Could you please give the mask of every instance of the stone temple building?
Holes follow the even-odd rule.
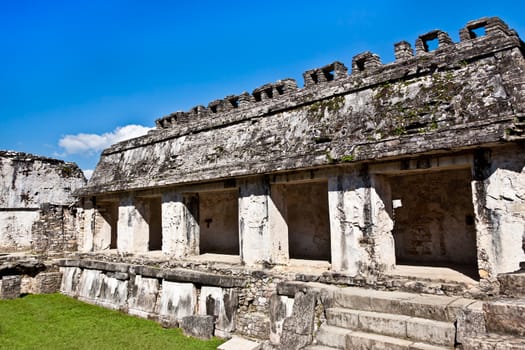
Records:
[[[89,183],[75,192],[79,200],[78,252],[56,262],[63,274],[61,291],[86,301],[157,320],[167,326],[178,325],[190,333],[224,336],[240,335],[260,341],[265,349],[478,349],[525,349],[525,273],[519,269],[525,258],[525,44],[500,18],[484,18],[469,22],[460,31],[460,42],[453,42],[447,33],[436,29],[418,37],[414,46],[404,40],[394,45],[396,61],[385,65],[375,53],[367,52],[353,56],[350,71],[341,61],[304,72],[304,87],[289,78],[181,112],[176,112],[156,120],[157,128],[145,136],[115,144],[104,151]]]

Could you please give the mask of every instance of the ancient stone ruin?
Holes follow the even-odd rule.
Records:
[[[76,217],[77,209],[75,205],[76,200],[72,193],[86,185],[86,181],[83,174],[76,164],[19,152],[0,151],[0,252],[4,253],[16,251],[51,252],[73,251],[77,249],[78,221]]]
[[[350,71],[341,61],[304,72],[303,88],[288,78],[239,95],[234,95],[157,119],[157,128],[145,136],[115,144],[103,152],[98,165],[87,185],[74,191],[78,201],[76,249],[51,265],[62,273],[61,292],[91,303],[157,320],[168,327],[179,326],[194,336],[248,337],[269,349],[525,349],[525,45],[514,31],[498,18],[484,18],[470,22],[460,30],[460,42],[454,43],[446,32],[435,30],[417,37],[414,47],[405,40],[394,45],[396,62],[385,64],[370,51],[353,57]],[[0,289],[17,284],[6,272]]]

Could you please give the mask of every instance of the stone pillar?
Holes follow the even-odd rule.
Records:
[[[273,185],[271,188],[271,195],[268,202],[268,210],[270,230],[270,234],[272,237],[272,245],[271,249],[273,254],[273,262],[277,264],[287,264],[289,260],[288,226],[286,219],[287,215],[286,190],[286,185]]]
[[[522,149],[518,146],[487,150],[479,150],[475,153],[474,158],[472,189],[477,236],[478,266],[480,277],[494,279],[498,274],[515,271],[520,268],[520,262],[525,261],[525,199],[523,195],[525,191],[525,156]]]
[[[198,212],[199,204],[197,194],[184,194],[173,191],[169,191],[162,194],[162,228],[163,236],[162,247],[164,253],[172,255],[177,258],[186,256],[199,254],[199,235]]]
[[[396,61],[399,61],[409,59],[413,57],[413,50],[410,44],[406,41],[402,41],[395,44],[395,55]]]
[[[395,253],[395,247],[393,235],[394,222],[393,218],[392,199],[390,184],[388,180],[385,176],[377,175],[371,175],[370,203],[371,219],[371,232],[373,248],[372,251],[372,256],[377,272],[389,270],[395,267],[396,260]]]
[[[267,263],[274,264],[279,262],[280,255],[275,247],[279,242],[273,240],[279,238],[273,236],[270,230],[269,219],[269,203],[271,200],[269,194],[269,185],[266,179],[262,177],[254,177],[240,181],[239,214],[239,225],[241,260],[248,265],[260,263]]]
[[[95,210],[95,227],[93,233],[93,250],[105,250],[110,249],[111,243],[111,230],[112,232],[111,222],[108,220],[110,215],[111,215],[109,207],[100,207]]]
[[[131,194],[126,194],[121,199],[118,210],[119,217],[117,227],[117,244],[119,251],[129,253],[148,252],[149,232],[149,226],[146,220],[145,215],[146,208],[144,203],[142,201],[138,200]]]
[[[367,265],[371,262],[369,256],[366,250],[365,233],[367,221],[365,217],[366,208],[368,207],[370,189],[366,185],[363,177],[359,175],[357,171],[352,171],[336,176],[329,177],[328,181],[329,199],[329,208],[331,239],[332,270],[344,272],[354,276],[358,274],[362,265]]]
[[[78,250],[81,252],[89,252],[93,250],[93,243],[95,224],[95,209],[93,208],[93,204],[91,200],[85,199],[83,207],[82,215],[82,227],[79,234],[78,243]]]

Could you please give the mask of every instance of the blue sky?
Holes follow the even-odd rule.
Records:
[[[337,1],[217,1],[51,0],[0,0],[0,148],[38,154],[77,162],[83,170],[95,169],[101,149],[114,141],[142,133],[153,127],[155,119],[178,110],[187,110],[198,104],[206,105],[212,100],[254,89],[264,84],[289,77],[296,79],[302,87],[302,71],[323,66],[338,59],[350,68],[353,55],[370,50],[381,56],[383,63],[393,62],[393,44],[404,39],[413,44],[419,35],[434,29],[446,30],[454,41],[459,41],[458,32],[468,21],[486,16],[499,16],[525,39],[524,2],[520,1]]]

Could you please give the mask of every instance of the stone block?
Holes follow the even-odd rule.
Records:
[[[493,333],[489,333],[487,334],[473,337],[469,338],[465,338],[461,348],[464,350],[525,350],[525,339],[522,337],[518,337],[510,335],[505,335]]]
[[[62,280],[62,272],[40,272],[35,278],[35,293],[40,294],[48,294],[58,292],[60,288]]]
[[[132,294],[129,300],[129,313],[137,316],[146,318],[154,315],[159,289],[159,281],[154,278],[144,278],[140,275],[136,275],[132,287]]]
[[[186,316],[181,319],[180,325],[185,335],[196,337],[202,339],[209,339],[213,336],[214,330],[214,317],[210,315],[194,315],[190,316]]]
[[[504,274],[498,276],[498,280],[500,283],[500,292],[505,295],[510,297],[525,298],[525,272],[516,273]]]
[[[447,321],[448,319],[447,305],[455,299],[450,297],[450,301],[446,301],[443,296],[425,295],[416,295],[410,299],[402,301],[401,306],[404,314],[416,317],[442,321]]]
[[[314,323],[316,299],[317,293],[307,293],[297,292],[295,295],[291,317],[284,318],[280,349],[292,350],[300,349],[311,343]]]
[[[341,308],[330,308],[326,310],[326,316],[328,325],[340,327],[350,329],[358,329],[359,325],[359,315],[361,311],[354,310]]]
[[[395,338],[376,334],[360,332],[352,332],[346,336],[346,349],[359,350],[367,350],[371,349],[380,350],[408,350],[412,342],[404,339]]]
[[[473,337],[484,334],[487,332],[485,323],[485,319],[483,309],[483,303],[478,301],[473,303],[465,308],[459,311],[457,318],[457,328],[456,341],[459,343],[463,343],[469,337]]]
[[[235,330],[235,316],[238,306],[238,293],[233,289],[225,289],[217,287],[202,287],[199,300],[199,315],[210,315],[215,317],[215,331],[217,336],[226,337]]]
[[[249,340],[239,337],[233,337],[233,338],[219,346],[216,350],[260,350],[262,347],[262,345],[254,341]]]
[[[80,275],[78,285],[78,293],[79,299],[84,301],[93,303],[97,298],[100,294],[100,290],[102,282],[102,275],[101,271],[96,270],[92,270],[84,269]]]
[[[72,266],[70,267],[60,267],[60,271],[62,274],[62,280],[60,288],[61,293],[71,296],[76,296],[81,274],[82,274],[82,270],[77,267]]]
[[[301,349],[311,343],[313,338],[312,335],[305,335],[296,333],[295,330],[297,327],[297,321],[294,317],[289,317],[284,320],[283,325],[283,329],[282,334],[280,340],[281,342],[279,348],[281,350],[296,350]]]
[[[105,307],[112,309],[125,309],[127,305],[128,291],[128,280],[120,280],[114,277],[110,277],[103,273],[101,280],[100,292],[96,300],[96,303]]]
[[[406,330],[408,338],[417,341],[434,344],[452,347],[454,346],[456,329],[452,323],[429,320],[416,318],[412,318],[406,321]]]
[[[169,319],[175,320],[177,321],[182,319],[182,317],[193,315],[196,311],[197,299],[197,292],[195,286],[190,283],[180,283],[165,281],[163,281],[158,310],[160,318],[165,322]]]
[[[291,317],[295,318],[297,320],[295,332],[298,334],[307,335],[313,333],[313,323],[315,315],[316,295],[313,293],[303,293],[299,292],[295,295],[293,308]]]
[[[15,276],[3,276],[1,281],[0,288],[0,299],[15,299],[20,297],[21,289],[21,276],[17,275]]]
[[[293,308],[293,304],[294,300],[286,296],[282,296],[275,294],[273,294],[270,300],[270,340],[272,344],[279,344],[282,332],[283,324],[285,318],[291,316]]]
[[[372,331],[375,333],[392,336],[405,337],[407,336],[407,323],[410,317],[404,315],[386,314],[374,312],[369,312],[361,311],[359,314],[359,325],[358,329],[365,331]]]
[[[328,346],[333,348],[344,349],[346,345],[346,339],[347,335],[351,333],[352,331],[343,328],[325,325],[322,325],[320,328],[316,338],[318,343],[322,345]]]
[[[501,333],[506,334],[504,333],[520,336],[525,336],[525,300],[519,299],[504,299],[496,301],[483,303],[483,310],[485,314],[486,327],[489,332]]]

